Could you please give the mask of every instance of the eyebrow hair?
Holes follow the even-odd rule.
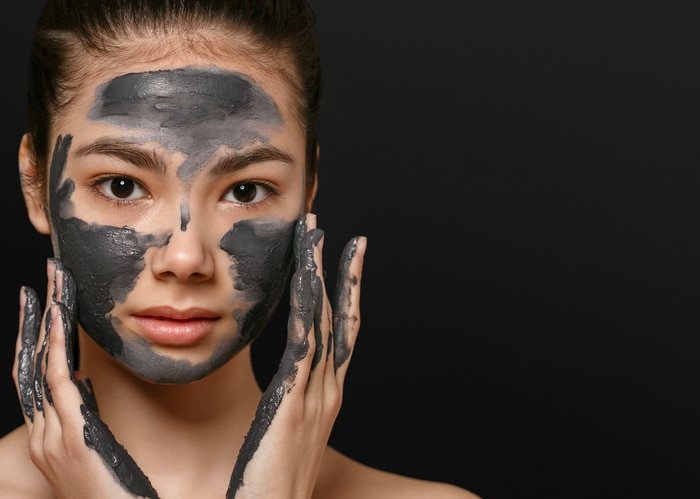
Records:
[[[139,168],[150,170],[158,174],[162,174],[167,171],[167,167],[163,158],[152,149],[146,149],[136,144],[117,139],[105,137],[88,144],[82,146],[75,151],[76,156],[81,157],[93,154],[105,155],[115,157],[131,164]]]
[[[292,165],[294,162],[292,156],[275,147],[267,146],[243,153],[229,153],[218,160],[209,172],[209,175],[215,176],[234,172],[252,164],[268,161],[278,161]]]

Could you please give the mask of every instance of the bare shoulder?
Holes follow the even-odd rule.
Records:
[[[357,462],[331,448],[328,447],[320,473],[313,499],[355,499],[359,497],[366,499],[433,499],[437,497],[444,499],[481,499],[476,494],[451,484],[429,481],[403,476],[373,468]]]
[[[26,428],[23,424],[0,439],[0,496],[4,499],[48,499],[54,497],[41,473],[32,463],[28,453],[28,438]]]

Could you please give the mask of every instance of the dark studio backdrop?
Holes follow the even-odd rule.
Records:
[[[456,483],[487,498],[696,498],[699,407],[700,205],[700,6],[678,1],[545,2],[438,0],[429,3],[405,0],[336,2],[315,0],[323,46],[325,89],[322,112],[320,189],[315,210],[326,233],[325,265],[332,280],[343,243],[360,232],[369,238],[362,292],[362,328],[346,383],[345,401],[331,440],[339,450],[367,464],[409,475]],[[22,283],[44,290],[48,240],[35,234],[23,210],[15,155],[25,121],[26,58],[38,1],[2,4],[4,127],[1,143],[4,166],[3,333],[0,346],[1,434],[22,422],[10,373],[17,329],[18,291]],[[274,370],[284,333],[269,332],[256,342],[255,354],[262,380]],[[279,313],[273,323],[283,332],[286,318]]]

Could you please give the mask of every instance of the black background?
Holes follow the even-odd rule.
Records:
[[[456,483],[487,498],[585,498],[696,497],[700,372],[698,365],[700,126],[700,8],[690,1],[537,1],[397,0],[344,2],[315,0],[323,46],[325,85],[321,129],[322,154],[317,214],[326,234],[325,263],[331,277],[344,242],[360,232],[369,238],[362,293],[363,325],[346,383],[345,402],[331,440],[338,449],[367,464],[419,477]],[[11,378],[20,283],[42,289],[49,242],[34,234],[23,209],[16,170],[16,150],[23,128],[27,53],[37,1],[2,4],[4,125],[1,143],[5,175],[3,195],[3,333],[1,340],[2,434],[22,421]],[[284,316],[277,315],[277,330],[260,338],[255,353],[262,379],[268,376],[284,333]]]

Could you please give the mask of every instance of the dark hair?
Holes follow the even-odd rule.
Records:
[[[89,68],[84,68],[85,53],[110,56],[118,59],[122,47],[135,38],[151,35],[162,36],[171,33],[193,33],[199,30],[214,30],[218,35],[229,34],[244,42],[244,50],[253,50],[253,56],[267,68],[285,79],[293,91],[297,116],[306,133],[307,187],[313,182],[317,169],[318,120],[321,89],[320,51],[314,14],[307,0],[48,0],[39,18],[31,52],[28,98],[28,126],[31,139],[31,148],[38,171],[35,179],[25,180],[41,183],[35,187],[43,188],[50,149],[49,139],[53,120],[70,102]],[[213,47],[212,40],[208,40],[211,50],[221,50]]]

